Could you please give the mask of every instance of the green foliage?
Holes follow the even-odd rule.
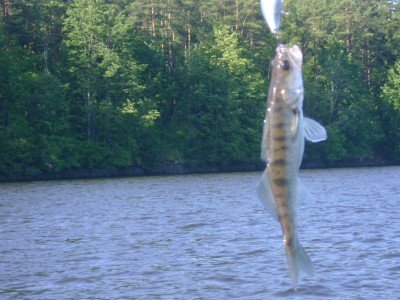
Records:
[[[184,144],[190,146],[183,151],[187,154],[189,160],[204,163],[228,163],[232,161],[254,160],[258,153],[254,146],[259,144],[265,95],[263,91],[264,82],[250,56],[245,44],[241,42],[238,34],[230,32],[227,28],[215,29],[212,38],[201,43],[193,49],[187,65],[187,72],[183,83],[187,92],[182,102],[182,116],[184,127]]]
[[[381,110],[382,112],[382,118],[381,122],[385,130],[384,142],[381,150],[383,155],[389,155],[393,159],[397,159],[400,155],[400,107],[400,61],[399,59],[389,71],[387,81],[383,87],[381,96],[382,106]]]
[[[386,83],[383,88],[383,92],[382,96],[384,97],[386,102],[392,107],[395,112],[400,113],[400,60],[399,60],[394,64],[393,68],[390,69],[388,73],[388,78]]]
[[[327,129],[329,138],[326,143],[325,147],[324,156],[328,161],[340,161],[346,159],[348,155],[348,152],[346,148],[346,142],[348,142],[348,140],[341,130],[334,126],[328,126]]]
[[[317,119],[330,128],[329,140],[322,146],[311,146],[307,158],[312,159],[323,159],[329,161],[348,160],[360,160],[374,158],[389,158],[387,150],[384,155],[381,150],[384,138],[385,122],[383,116],[385,104],[377,100],[381,85],[386,80],[384,75],[398,53],[390,44],[397,44],[399,40],[395,33],[399,30],[398,16],[398,6],[393,6],[389,1],[321,1],[317,0],[297,1],[286,0],[285,4],[288,14],[283,21],[281,38],[301,44],[305,55],[304,62],[305,96],[305,114]],[[337,151],[336,141],[343,141],[343,151]]]
[[[260,12],[259,4],[251,0],[207,1],[82,0],[68,1],[42,0],[4,1],[0,26],[0,177],[11,177],[76,169],[146,167],[172,163],[199,164],[228,164],[240,161],[258,161],[270,61],[274,55],[277,40],[268,30]],[[400,149],[399,117],[400,113],[400,10],[397,1],[360,1],[286,0],[280,39],[287,43],[300,45],[304,53],[305,115],[314,118],[326,126],[329,137],[325,143],[307,144],[305,161],[333,163],[346,160],[383,159],[398,160]]]
[[[313,147],[312,150],[319,150],[324,149],[325,153],[324,157],[328,161],[334,161],[348,159],[356,159],[360,160],[373,158],[376,146],[383,137],[382,129],[376,118],[377,111],[372,96],[365,90],[358,67],[342,42],[338,41],[333,41],[326,44],[320,45],[314,42],[308,51],[318,52],[318,56],[306,57],[304,64],[305,96],[305,113],[320,121],[324,124],[331,125],[330,139],[324,147]],[[307,156],[321,157],[318,152]],[[337,143],[338,141],[343,143],[339,152]]]

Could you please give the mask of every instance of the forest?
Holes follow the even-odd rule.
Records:
[[[2,0],[2,16],[0,20],[0,177],[8,179],[74,170],[139,168],[144,169],[173,164],[193,166],[224,165],[247,162],[260,162],[260,144],[270,72],[270,61],[274,57],[277,40],[263,20],[259,0]],[[333,166],[345,163],[370,161],[398,163],[400,159],[400,1],[379,0],[285,0],[285,13],[282,19],[280,41],[300,45],[304,55],[303,73],[305,89],[304,114],[318,121],[328,129],[328,141],[316,144],[306,144],[304,163]]]

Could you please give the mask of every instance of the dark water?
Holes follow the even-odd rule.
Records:
[[[400,299],[400,167],[382,168],[314,170],[302,171],[301,176],[314,198],[300,206],[298,215],[300,239],[313,261],[317,275],[314,279],[301,276],[297,292],[292,288],[285,257],[279,225],[268,216],[256,196],[256,186],[261,173],[224,174],[76,181],[63,181],[5,184],[0,184],[0,299],[281,299]]]

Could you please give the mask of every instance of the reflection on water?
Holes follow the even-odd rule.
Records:
[[[256,197],[256,187],[260,173],[249,173],[131,178],[102,180],[64,181],[0,184],[0,298],[31,299],[262,299],[280,298],[301,299],[396,299],[400,288],[400,228],[398,218],[400,211],[399,167],[382,168],[313,170],[302,171],[301,176],[314,198],[299,207],[299,233],[301,241],[312,258],[317,274],[316,278],[301,277],[298,289],[293,291],[286,262],[279,225],[269,217]]]

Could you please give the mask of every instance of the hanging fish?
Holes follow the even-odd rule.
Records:
[[[298,240],[296,220],[296,203],[301,199],[307,197],[308,193],[300,182],[298,177],[300,165],[303,157],[305,139],[315,142],[325,140],[327,136],[325,128],[316,121],[303,117],[302,106],[303,102],[302,53],[298,45],[288,48],[284,45],[278,45],[275,58],[272,62],[272,75],[267,102],[267,109],[263,135],[261,156],[268,163],[259,183],[258,190],[259,198],[273,218],[280,223],[283,232],[285,249],[293,285],[297,286],[299,271],[300,270],[311,276],[315,275],[311,260]]]
[[[272,33],[277,34],[279,30],[280,24],[281,15],[283,10],[283,1],[281,0],[261,0],[261,7],[262,13]]]

